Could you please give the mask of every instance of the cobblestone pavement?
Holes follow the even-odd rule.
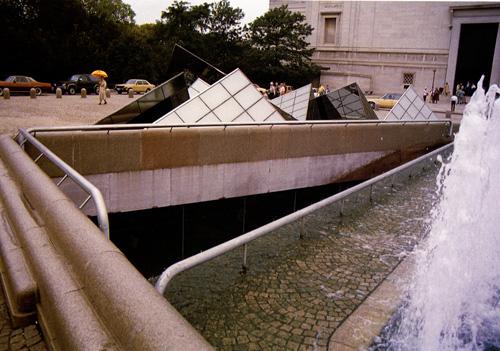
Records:
[[[289,225],[268,236],[262,237],[249,244],[248,253],[249,270],[245,275],[240,273],[242,249],[236,250],[180,275],[173,280],[166,294],[167,298],[204,336],[210,343],[220,350],[326,350],[330,337],[336,329],[397,265],[427,231],[429,213],[435,200],[435,171],[430,171],[423,176],[412,180],[404,186],[398,185],[393,188],[387,182],[374,188],[373,193],[374,202],[370,206],[368,190],[343,206],[344,217],[338,216],[338,205],[333,205],[308,216],[303,222]],[[301,226],[305,229],[305,236],[300,240],[298,233]]]
[[[23,328],[14,329],[11,323],[3,291],[0,288],[0,351],[8,351],[6,350],[15,351],[43,351],[47,350],[43,337],[37,325],[33,324]]]

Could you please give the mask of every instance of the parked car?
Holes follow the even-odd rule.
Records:
[[[97,94],[99,89],[99,78],[93,76],[89,74],[74,74],[66,81],[61,81],[54,85],[54,90],[57,88],[61,88],[63,94],[67,93],[73,95],[80,92],[82,88],[85,88],[89,94],[93,92]]]
[[[4,81],[0,81],[0,96],[3,95],[3,89],[8,87],[10,91],[14,93],[25,92],[29,92],[31,88],[34,88],[38,96],[42,94],[42,92],[50,92],[51,88],[51,83],[39,82],[32,78],[27,76],[20,76],[16,75],[14,76],[10,76]]]
[[[150,83],[146,80],[140,79],[129,79],[123,84],[117,84],[115,85],[115,89],[119,95],[123,92],[127,92],[131,90],[135,93],[145,93],[155,88],[155,85],[154,85]]]
[[[367,99],[370,106],[375,110],[379,108],[386,108],[390,109],[395,105],[402,95],[401,93],[386,93],[386,94],[379,98],[375,98]]]

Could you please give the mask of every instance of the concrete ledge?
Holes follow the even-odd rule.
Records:
[[[73,132],[71,136],[64,132],[37,132],[37,138],[71,166],[84,175],[158,169],[246,162],[254,162],[275,159],[309,157],[377,151],[401,151],[408,149],[442,145],[452,140],[448,135],[450,125],[435,123],[426,124],[409,122],[405,123],[360,123],[352,124],[258,125],[215,127],[188,127],[152,129],[148,130],[92,131]],[[42,161],[41,168],[52,177],[61,176],[60,172]],[[37,154],[27,146],[32,154]]]
[[[24,326],[30,324],[36,320],[35,312],[35,308],[37,297],[37,286],[31,275],[26,262],[24,258],[22,250],[17,242],[13,242],[13,234],[3,210],[1,212],[2,216],[0,219],[0,271],[2,278],[2,284],[10,311],[11,320],[14,327]]]
[[[24,326],[31,323],[35,320],[35,306],[37,298],[37,287],[29,269],[23,254],[22,248],[14,233],[5,208],[1,200],[0,201],[0,269],[2,284],[10,311],[11,320],[14,327]],[[0,191],[5,197],[15,193],[14,189],[6,187],[4,182],[0,181]],[[0,179],[9,178],[3,163],[0,159]]]
[[[12,226],[16,239],[23,248],[23,253],[31,273],[37,284],[36,301],[50,318],[46,319],[49,323],[43,327],[47,330],[54,330],[53,334],[57,335],[57,339],[47,340],[49,344],[57,345],[54,349],[82,350],[85,345],[91,349],[101,349],[102,345],[114,344],[106,333],[98,318],[94,313],[86,298],[81,291],[81,285],[75,282],[65,267],[67,265],[63,260],[63,255],[57,252],[47,236],[46,231],[36,223],[30,214],[30,210],[24,204],[21,193],[16,183],[10,177],[2,176],[0,180],[1,195],[9,221],[13,222]],[[86,329],[88,332],[81,338],[77,335],[72,334],[71,328],[78,330]],[[6,242],[1,238],[3,247]],[[35,305],[31,312],[35,312]],[[72,294],[71,300],[67,297]],[[5,160],[3,153],[1,158]]]
[[[340,326],[331,337],[328,347],[329,350],[347,351],[352,350],[367,350],[372,343],[375,337],[379,336],[384,326],[388,323],[390,319],[402,302],[405,290],[410,282],[414,265],[414,257],[410,256],[400,263],[396,268],[370,295]]]

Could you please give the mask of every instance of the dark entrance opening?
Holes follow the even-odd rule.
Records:
[[[454,93],[457,84],[462,83],[465,87],[467,82],[477,84],[482,74],[486,75],[482,86],[486,88],[489,86],[498,27],[498,23],[482,23],[480,24],[462,24],[461,27],[455,79],[455,87],[453,87]]]
[[[306,188],[197,203],[129,212],[110,214],[111,240],[125,255],[132,264],[147,278],[158,275],[167,267],[176,262],[222,243],[307,206],[355,185],[360,182],[347,182]],[[92,217],[95,223],[97,218]]]

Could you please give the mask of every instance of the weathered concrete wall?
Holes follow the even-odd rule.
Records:
[[[26,289],[11,289],[7,295],[22,312],[36,312],[47,342],[53,350],[207,350],[212,348],[153,287],[137,271],[124,256],[74,204],[53,183],[29,158],[21,148],[6,135],[0,138],[0,195],[2,214],[0,221],[0,246],[10,245],[23,254],[23,259],[15,260],[5,254],[5,250],[0,251],[3,267],[9,263],[9,270],[1,270],[4,286],[16,284]]]
[[[37,133],[37,138],[74,168],[83,174],[101,190],[110,212],[127,211],[219,199],[321,185],[342,181],[366,179],[400,163],[415,153],[449,142],[449,125],[442,123],[374,123],[357,124],[333,123],[299,123],[295,125],[279,125],[203,127],[71,132],[51,132]],[[61,188],[80,204],[86,195],[70,182],[66,181]],[[51,164],[41,161],[40,166],[53,177],[62,175]],[[86,206],[87,214],[93,214],[92,204]],[[383,167],[377,164],[380,160]]]

